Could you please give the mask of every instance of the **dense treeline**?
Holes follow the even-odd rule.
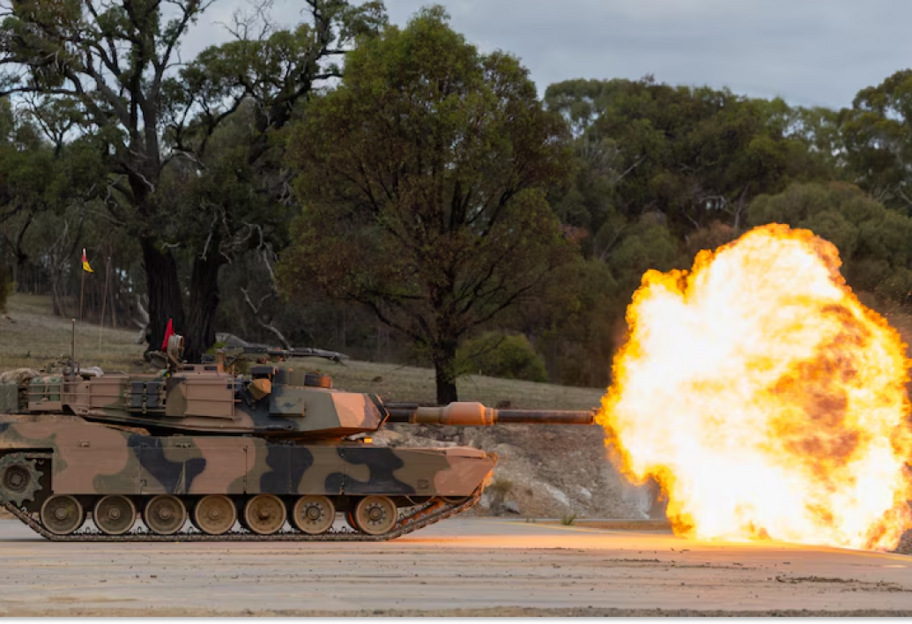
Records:
[[[441,7],[424,9],[402,28],[388,24],[382,3],[308,0],[308,19],[297,25],[275,25],[262,12],[236,16],[231,41],[176,64],[180,43],[205,6],[194,0],[117,0],[110,2],[13,2],[0,28],[3,74],[0,113],[0,274],[20,292],[50,294],[56,313],[104,323],[145,328],[149,348],[157,348],[169,317],[187,338],[189,357],[199,357],[223,330],[257,341],[342,350],[357,358],[434,364],[440,402],[456,399],[455,377],[471,370],[600,387],[608,383],[611,354],[624,333],[623,312],[645,269],[687,268],[698,250],[727,243],[751,226],[774,221],[811,229],[838,245],[849,284],[880,305],[912,306],[912,107],[912,70],[903,70],[860,92],[850,107],[838,111],[743,97],[725,90],[665,85],[654,80],[571,80],[548,86],[542,100],[520,61],[504,51],[484,55],[451,28]],[[95,272],[82,275],[82,248]]]

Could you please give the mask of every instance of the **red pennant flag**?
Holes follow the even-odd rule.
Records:
[[[174,334],[172,322],[172,319],[169,318],[164,338],[161,349],[162,351],[166,351],[168,342],[170,337]]]

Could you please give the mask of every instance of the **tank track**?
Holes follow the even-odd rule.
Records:
[[[262,535],[244,529],[231,531],[218,535],[212,535],[201,532],[188,523],[186,528],[180,532],[170,535],[157,534],[144,527],[138,527],[122,535],[109,535],[97,529],[83,528],[67,535],[61,535],[48,531],[41,523],[37,515],[8,500],[0,500],[0,507],[4,508],[34,531],[49,541],[61,542],[270,542],[306,541],[311,542],[343,541],[360,542],[380,542],[397,538],[468,510],[479,502],[483,489],[482,485],[468,499],[455,503],[449,503],[441,499],[436,499],[409,508],[408,512],[400,516],[390,532],[378,535],[370,535],[352,529],[330,530],[316,535],[290,530],[282,530],[272,534]],[[32,461],[52,458],[51,454],[41,453],[18,453],[11,455]]]
[[[41,536],[53,542],[381,542],[397,538],[468,510],[479,502],[482,491],[480,487],[471,497],[459,503],[449,503],[436,499],[411,509],[409,513],[401,516],[389,532],[378,535],[370,535],[348,529],[328,531],[317,535],[285,530],[269,535],[262,535],[244,530],[233,530],[220,535],[209,535],[193,529],[170,535],[159,535],[141,527],[123,535],[109,535],[97,530],[83,529],[68,535],[57,535],[47,530],[34,515],[9,502],[0,501],[0,505]]]

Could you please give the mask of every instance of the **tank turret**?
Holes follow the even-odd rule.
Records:
[[[114,374],[88,377],[80,374],[36,376],[24,382],[19,393],[26,400],[5,406],[6,411],[39,414],[58,413],[75,415],[91,421],[149,428],[157,433],[190,432],[247,435],[298,440],[343,438],[376,431],[385,422],[423,424],[486,426],[498,424],[592,424],[594,420],[592,411],[499,410],[476,403],[460,402],[442,407],[424,407],[406,404],[385,405],[375,394],[337,391],[328,376],[296,369],[262,365],[251,367],[248,375],[237,376],[225,371],[222,362],[205,364],[179,364],[163,375],[138,375]]]
[[[391,448],[373,444],[369,436],[387,423],[487,426],[502,424],[593,424],[593,412],[496,409],[465,401],[438,408],[403,404],[385,405],[375,394],[338,391],[327,376],[289,366],[257,365],[241,376],[226,370],[224,358],[200,365],[180,361],[182,338],[172,335],[164,355],[168,368],[159,374],[106,374],[70,366],[60,376],[27,372],[0,377],[0,504],[47,538],[58,540],[240,540],[263,539],[304,540],[390,539],[466,510],[477,502],[495,467],[497,456],[471,447],[427,448]],[[334,529],[337,512],[345,517],[350,529]]]

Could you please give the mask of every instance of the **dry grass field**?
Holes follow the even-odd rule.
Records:
[[[0,370],[22,367],[39,369],[69,356],[71,347],[71,319],[53,316],[50,297],[17,294],[10,298],[6,316],[0,316]],[[137,330],[104,328],[94,325],[80,325],[77,321],[77,359],[85,366],[99,366],[105,370],[141,371],[143,346],[136,344]]]
[[[10,299],[7,317],[0,316],[0,371],[22,367],[40,369],[68,356],[70,351],[71,319],[52,316],[50,297],[17,294]],[[432,403],[436,399],[433,369],[349,360],[343,365],[319,358],[300,358],[286,363],[290,367],[302,367],[332,375],[336,387],[354,391],[378,393],[385,401],[412,401]],[[604,390],[561,386],[472,375],[459,379],[458,386],[461,400],[478,401],[491,405],[507,400],[516,408],[557,409],[587,409],[598,405]],[[131,328],[117,329],[77,324],[77,357],[83,366],[98,366],[107,371],[139,372],[143,370],[143,345],[136,344],[137,330]]]

